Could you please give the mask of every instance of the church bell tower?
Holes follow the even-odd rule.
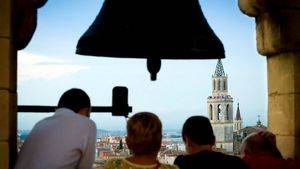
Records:
[[[225,73],[221,59],[219,59],[216,67],[214,75],[212,75],[212,95],[207,98],[208,114],[208,118],[209,118],[213,128],[216,139],[216,148],[219,148],[229,153],[233,152],[233,104],[233,99],[228,93],[228,85],[227,81],[228,77]]]

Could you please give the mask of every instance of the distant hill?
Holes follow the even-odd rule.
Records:
[[[102,138],[106,136],[124,136],[126,135],[126,131],[114,131],[99,129],[97,129],[97,138]]]
[[[126,134],[126,132],[124,131],[114,131],[99,129],[97,129],[97,138],[101,138],[107,136],[125,136]],[[18,130],[18,135],[20,139],[24,141],[30,132],[30,130]]]

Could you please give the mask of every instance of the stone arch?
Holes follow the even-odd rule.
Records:
[[[218,80],[217,84],[218,82],[217,86],[217,90],[220,90],[221,84],[221,82],[219,78]]]
[[[213,107],[211,103],[209,106],[209,116],[210,120],[213,120]]]
[[[229,104],[227,104],[226,107],[226,120],[229,120]]]
[[[217,107],[217,120],[221,120],[222,116],[221,111],[221,106],[220,103]]]

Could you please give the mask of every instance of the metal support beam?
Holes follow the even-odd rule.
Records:
[[[56,112],[54,111],[58,108],[55,106],[49,106],[31,105],[19,105],[18,108],[18,112],[21,113],[45,113]],[[123,116],[127,117],[129,112],[132,112],[132,107],[130,106],[126,107],[128,108],[123,108],[122,112],[124,112],[124,113],[116,115],[114,113],[116,109],[112,106],[94,106],[90,107],[92,108],[91,112],[96,113],[113,113],[113,116]]]

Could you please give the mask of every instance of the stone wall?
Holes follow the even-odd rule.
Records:
[[[260,54],[267,56],[268,78],[268,129],[276,135],[277,139],[277,144],[284,157],[300,157],[300,103],[299,91],[300,85],[300,67],[299,69],[300,60],[300,0],[239,0],[239,6],[242,12],[252,17],[255,17],[256,23],[257,47]]]
[[[269,98],[268,105],[269,112],[268,116],[269,130],[276,134],[278,146],[285,157],[292,157],[300,155],[300,89],[300,52],[296,52],[294,53],[284,53],[274,56],[268,58],[268,94]]]
[[[17,64],[16,51],[12,43],[12,10],[13,0],[1,0],[0,3],[0,169],[4,169],[13,168],[14,163],[16,158],[16,127],[17,123],[16,102],[16,78]]]

